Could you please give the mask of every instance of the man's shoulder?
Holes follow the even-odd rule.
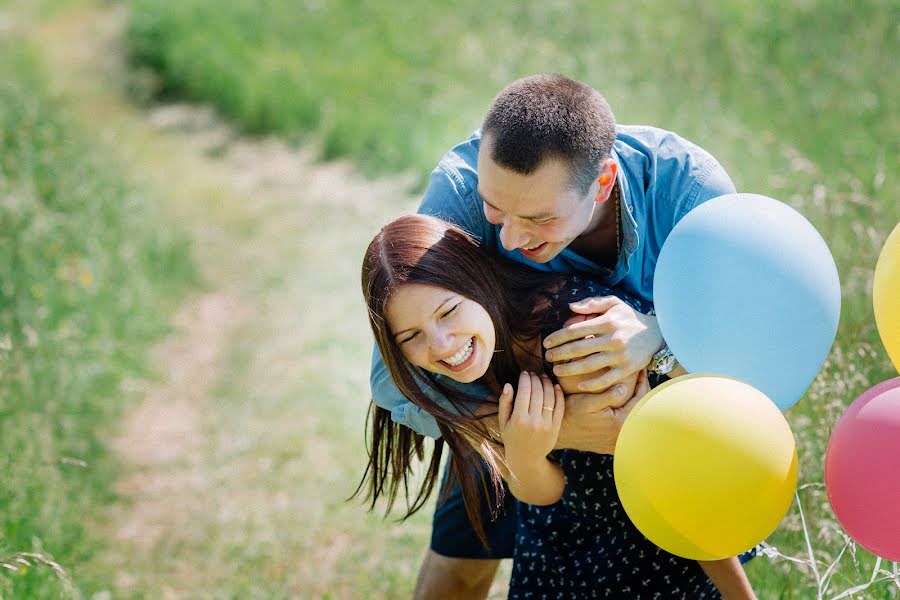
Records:
[[[433,171],[417,212],[435,216],[456,224],[485,243],[490,243],[490,230],[484,218],[477,190],[478,184],[477,165],[481,134],[481,130],[476,130],[473,134],[446,152]]]
[[[672,131],[647,125],[617,125],[616,149],[620,154],[624,150],[638,153],[659,160],[687,156],[705,160],[713,157],[709,152],[697,144]]]
[[[481,132],[479,128],[467,138],[454,146],[445,153],[435,168],[435,172],[440,172],[461,186],[468,190],[477,188],[477,168],[478,154],[481,138]]]

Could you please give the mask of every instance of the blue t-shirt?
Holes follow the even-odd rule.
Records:
[[[677,222],[696,206],[715,197],[736,192],[734,184],[718,161],[705,150],[669,131],[647,126],[619,126],[612,153],[618,165],[617,182],[620,189],[623,242],[616,266],[609,270],[567,248],[548,263],[535,263],[526,259],[520,252],[505,250],[499,240],[500,225],[491,225],[484,216],[482,201],[478,193],[477,157],[481,139],[480,130],[446,153],[433,172],[419,208],[420,213],[436,216],[458,225],[480,240],[485,250],[502,254],[511,259],[544,271],[589,273],[601,284],[620,287],[628,294],[652,303],[652,286],[656,263],[664,241]],[[392,419],[432,438],[441,437],[436,422],[428,413],[413,404],[400,393],[391,379],[376,347],[373,355],[370,379],[372,398],[376,405],[391,411]]]

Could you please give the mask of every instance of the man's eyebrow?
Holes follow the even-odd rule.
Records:
[[[543,212],[535,215],[529,216],[520,216],[519,218],[527,220],[543,220],[557,216],[552,212]],[[504,212],[489,201],[485,197],[483,193],[479,190],[479,195],[484,203],[486,204],[491,208],[499,212]]]
[[[432,315],[436,314],[441,311],[441,310],[448,302],[455,297],[451,295],[444,298],[440,303],[432,314]],[[408,328],[404,330],[393,333],[393,337],[396,337],[413,329],[415,329],[413,326],[412,328]]]

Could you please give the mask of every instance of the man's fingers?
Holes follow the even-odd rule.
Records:
[[[545,357],[548,362],[555,362],[571,360],[581,358],[594,353],[616,351],[621,350],[624,346],[618,341],[613,339],[612,334],[601,335],[601,336],[578,339],[561,345],[545,352]]]
[[[604,313],[622,301],[615,296],[606,296],[604,297],[598,297],[588,298],[574,303],[570,303],[569,307],[572,312],[579,314]]]
[[[613,366],[616,356],[607,352],[594,354],[565,363],[553,365],[553,373],[558,377],[567,377],[595,373],[607,367]],[[583,384],[578,387],[582,391],[599,391],[605,389],[609,384],[603,387],[596,386],[589,388],[584,388]],[[586,381],[592,381],[595,379],[590,379]]]
[[[614,384],[624,381],[628,374],[620,366],[612,369],[597,377],[584,380],[578,384],[578,390],[585,392],[597,392],[605,390]],[[628,391],[631,392],[630,388]]]
[[[618,418],[620,423],[624,423],[625,420],[635,406],[641,399],[643,396],[638,396],[636,393],[627,403],[622,406],[618,408],[613,409],[615,413]]]
[[[639,371],[634,393],[633,397],[638,400],[640,399],[649,392],[651,388],[646,370],[643,369]]]
[[[624,384],[618,384],[600,393],[582,393],[570,394],[566,397],[567,409],[571,416],[589,414],[599,412],[606,409],[611,409],[620,407],[626,404],[631,397],[631,390]]]
[[[513,407],[513,387],[507,382],[504,386],[498,402],[498,424],[502,432],[512,413]]]
[[[544,339],[543,344],[545,348],[553,348],[568,342],[584,338],[588,335],[600,336],[612,332],[612,326],[607,317],[601,316],[568,325],[552,333]]]

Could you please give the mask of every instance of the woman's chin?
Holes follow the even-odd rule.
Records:
[[[474,382],[485,375],[488,369],[488,365],[482,366],[473,366],[473,368],[468,369],[464,372],[460,373],[453,373],[449,376],[456,381],[465,384]]]

